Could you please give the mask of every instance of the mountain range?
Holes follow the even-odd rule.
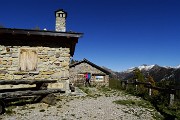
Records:
[[[145,77],[146,78],[149,74],[152,78],[153,76],[154,81],[158,82],[161,81],[165,80],[168,81],[174,81],[175,83],[178,82],[179,84],[180,80],[180,65],[176,67],[163,66],[155,65],[149,65],[143,64],[143,65],[136,67],[131,68],[125,71],[119,72],[115,72],[111,70],[107,69],[108,70],[112,73],[112,77],[115,77],[121,80],[127,80],[133,77],[133,71],[138,68],[143,74]]]

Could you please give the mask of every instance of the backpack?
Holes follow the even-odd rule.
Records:
[[[91,74],[89,72],[88,74],[88,79],[92,78],[91,77]]]

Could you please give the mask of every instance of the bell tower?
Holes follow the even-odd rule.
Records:
[[[58,32],[66,32],[66,22],[67,12],[66,12],[62,9],[58,9],[60,10],[55,11],[56,21],[55,30]]]

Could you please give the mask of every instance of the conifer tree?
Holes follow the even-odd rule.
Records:
[[[155,86],[155,82],[152,76],[148,75],[147,80],[147,81],[151,83],[152,86]]]
[[[71,59],[70,64],[73,64],[79,62],[78,60]]]
[[[143,74],[137,67],[134,71],[134,80],[137,79],[139,83],[140,82],[145,82],[145,79]]]
[[[145,82],[145,79],[143,73],[137,68],[133,71],[134,73],[134,80],[137,80],[139,82]],[[145,89],[144,85],[140,84],[139,86],[138,84],[138,91],[137,91],[139,95],[143,95],[146,89]]]
[[[155,86],[155,82],[152,76],[148,75],[147,80],[147,81],[151,83],[152,86]],[[153,89],[152,91],[152,95],[155,96],[159,94],[159,92],[158,91]]]

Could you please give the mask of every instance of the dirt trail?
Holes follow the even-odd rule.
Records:
[[[151,108],[142,107],[134,105],[123,105],[114,103],[113,101],[121,100],[125,100],[142,101],[141,99],[134,96],[124,94],[123,92],[111,91],[100,91],[95,88],[91,88],[89,89],[85,89],[87,96],[83,96],[86,95],[86,94],[81,91],[82,90],[77,89],[78,93],[74,93],[70,96],[58,96],[57,104],[54,106],[50,106],[44,103],[33,104],[29,104],[24,106],[19,106],[13,109],[15,113],[11,115],[5,114],[0,116],[0,119],[7,120],[146,120],[151,120],[156,119],[153,117],[159,114],[156,110]]]

